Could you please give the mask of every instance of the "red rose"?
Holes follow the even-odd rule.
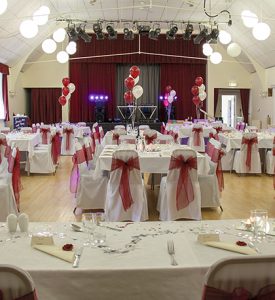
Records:
[[[73,247],[73,244],[66,244],[61,248],[65,251],[72,251]]]
[[[239,246],[247,246],[247,243],[243,241],[238,241],[235,243]]]

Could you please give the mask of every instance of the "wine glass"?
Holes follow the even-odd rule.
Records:
[[[257,209],[256,210],[252,210],[250,213],[250,223],[251,221],[253,235],[252,240],[255,241],[260,241],[265,238],[266,232],[266,228],[268,216],[267,210],[263,210]]]
[[[83,246],[86,246],[93,245],[92,240],[92,236],[95,230],[96,226],[96,219],[94,214],[92,213],[83,213],[82,216],[82,223],[85,231],[87,235],[87,240],[84,241]]]

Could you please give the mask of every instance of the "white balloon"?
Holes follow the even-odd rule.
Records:
[[[71,82],[68,86],[70,93],[73,93],[75,90],[75,85],[72,83]]]
[[[199,97],[201,101],[205,100],[207,96],[206,92],[202,91],[204,92],[199,93]]]
[[[201,92],[205,91],[205,85],[203,84],[202,83],[200,87],[199,85],[199,93],[203,93]]]
[[[71,96],[71,93],[70,93],[66,96],[65,97],[67,101],[70,100]]]
[[[143,88],[139,85],[135,85],[132,91],[132,92],[135,98],[137,99],[141,97],[143,93]]]
[[[170,92],[170,96],[174,97],[176,95],[176,91],[175,90],[171,90]]]
[[[240,55],[242,50],[241,51],[241,47],[236,43],[231,43],[227,48],[227,52],[229,56],[234,57],[236,57]]]
[[[173,96],[169,95],[171,96],[168,96],[168,102],[171,103],[173,102]]]
[[[139,76],[135,77],[137,78],[133,78],[134,80],[135,86],[137,84],[139,80]],[[131,77],[132,77],[132,76],[131,75]]]

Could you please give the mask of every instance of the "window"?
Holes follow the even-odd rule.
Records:
[[[2,87],[3,85],[2,83],[3,79],[3,75],[4,74],[0,73],[0,120],[4,120],[5,118],[4,104],[3,93]]]

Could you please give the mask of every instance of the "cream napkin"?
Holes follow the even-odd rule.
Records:
[[[209,242],[204,242],[203,244],[208,246],[222,249],[226,250],[243,254],[250,255],[256,255],[257,253],[254,249],[250,248],[247,246],[239,246],[231,243],[227,243],[219,241],[207,241]]]
[[[32,247],[38,250],[51,255],[68,262],[71,263],[74,261],[74,251],[65,251],[61,249],[63,248],[58,247],[55,245],[35,245]]]

